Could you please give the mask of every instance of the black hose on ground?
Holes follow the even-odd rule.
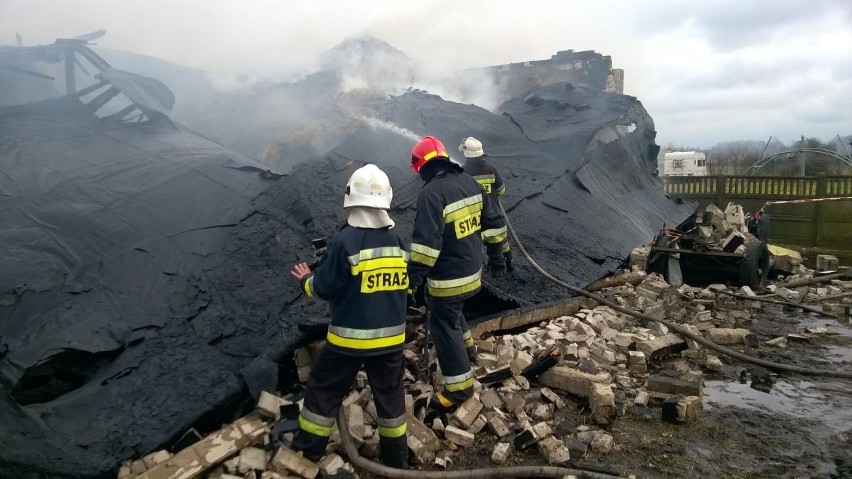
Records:
[[[361,456],[350,434],[343,407],[339,409],[337,421],[340,436],[349,460],[353,465],[380,476],[395,479],[491,479],[532,477],[539,478],[561,478],[567,476],[590,479],[612,479],[616,476],[575,469],[552,466],[524,466],[498,467],[467,470],[445,471],[430,471],[398,469],[383,465]]]
[[[531,266],[545,277],[556,284],[576,293],[580,294],[612,308],[617,311],[643,320],[661,323],[671,330],[708,348],[729,357],[777,371],[783,371],[797,373],[805,375],[848,379],[852,379],[852,372],[807,368],[776,363],[752,357],[734,350],[716,344],[699,335],[694,334],[682,327],[669,321],[625,308],[607,299],[567,283],[552,275],[539,266],[529,254],[524,247],[511,224],[503,207],[498,201],[499,206],[505,217],[509,233],[524,257],[529,262]]]
[[[719,291],[719,293],[734,297],[740,299],[764,302],[771,304],[776,304],[786,306],[788,306],[832,318],[837,319],[837,315],[826,312],[818,308],[789,301],[783,300],[776,300],[760,296],[751,296],[734,293],[727,291]]]

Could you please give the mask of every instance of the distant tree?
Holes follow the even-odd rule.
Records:
[[[708,164],[708,174],[720,174],[735,175],[743,173],[746,169],[760,160],[766,142],[747,140],[735,141],[719,143],[710,149]]]

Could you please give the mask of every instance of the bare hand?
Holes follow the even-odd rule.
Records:
[[[294,266],[291,272],[291,276],[297,280],[301,282],[305,277],[312,273],[311,271],[307,264],[308,263],[299,263]]]

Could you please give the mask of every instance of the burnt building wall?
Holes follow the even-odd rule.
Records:
[[[474,75],[485,73],[491,77],[495,85],[500,88],[505,98],[510,98],[522,95],[534,87],[566,81],[578,86],[584,86],[598,90],[623,94],[624,86],[624,71],[620,69],[613,69],[611,57],[591,50],[576,52],[572,50],[558,51],[547,60],[531,61],[467,70],[467,74]]]

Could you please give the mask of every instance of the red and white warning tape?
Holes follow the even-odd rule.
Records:
[[[852,200],[852,197],[830,197],[826,198],[818,198],[796,199],[787,200],[769,201],[765,202],[755,217],[760,217],[757,215],[763,214],[768,206],[772,204],[793,204],[806,203],[826,201],[845,200]]]

